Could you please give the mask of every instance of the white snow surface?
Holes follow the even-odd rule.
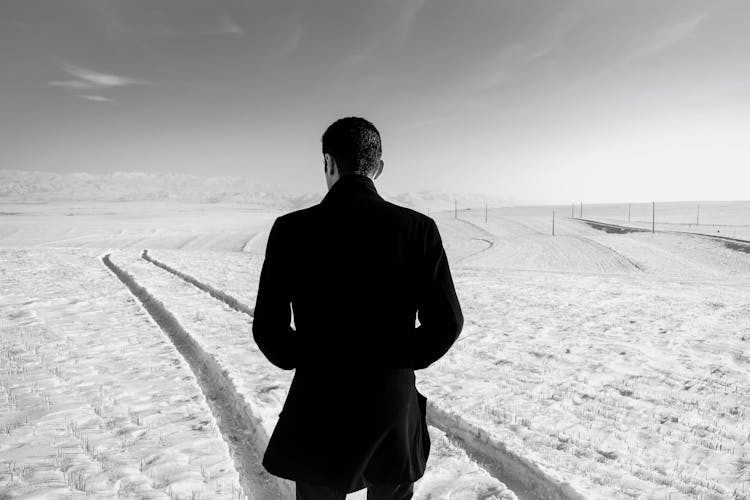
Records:
[[[192,372],[164,335],[90,249],[2,249],[0,259],[0,498],[110,498],[134,496],[138,498],[238,498],[240,487],[232,459]]]
[[[465,450],[495,450],[519,460],[502,464],[519,475],[505,482],[520,484],[519,498],[572,498],[609,499],[750,499],[750,256],[745,247],[698,235],[662,232],[617,234],[602,232],[558,209],[552,237],[550,207],[490,209],[485,223],[483,210],[431,212],[439,226],[466,321],[462,335],[444,358],[417,374],[418,387],[430,400],[433,415],[453,415],[456,435],[477,434],[467,442],[450,441],[435,427],[429,428],[435,447],[414,498],[512,498],[511,494],[484,464],[469,459]],[[0,416],[0,494],[15,497],[27,491],[72,493],[83,479],[102,476],[93,464],[78,475],[33,475],[29,470],[55,470],[57,450],[45,436],[47,454],[35,452],[52,393],[41,374],[57,371],[88,391],[74,411],[108,414],[128,416],[126,399],[95,399],[102,387],[122,385],[129,394],[142,384],[144,395],[157,390],[143,380],[167,375],[185,364],[161,331],[97,258],[104,253],[163,303],[192,337],[225,369],[243,404],[262,420],[258,433],[270,435],[293,373],[274,368],[256,349],[250,331],[252,318],[139,256],[145,247],[149,256],[252,308],[269,226],[279,212],[229,204],[181,205],[145,202],[93,204],[39,204],[17,205],[0,218],[1,337],[2,362]],[[714,223],[741,227],[745,204],[734,204]],[[168,386],[176,394],[200,395],[194,380]],[[130,340],[123,345],[112,341],[111,331],[123,332],[115,339],[161,338],[158,353],[152,344]],[[208,410],[198,397],[183,414],[203,418]],[[201,488],[201,498],[214,497],[216,484],[195,481],[188,488]],[[87,487],[112,493],[116,480],[85,482]],[[118,360],[136,344],[138,364],[118,364]],[[123,445],[123,461],[137,462],[141,456]],[[152,479],[153,496],[168,495],[162,483]],[[600,207],[603,221],[628,225],[610,213]],[[222,485],[238,484],[232,467]],[[57,434],[72,433],[63,416]],[[157,442],[149,453],[171,454]],[[220,432],[208,425],[212,438],[221,446]],[[25,400],[35,409],[23,412],[17,408]],[[76,373],[86,367],[89,386]],[[74,455],[87,455],[85,441]],[[182,471],[195,470],[177,460]],[[543,486],[562,485],[557,493]],[[45,327],[21,332],[41,322]],[[149,396],[159,404],[163,395]]]
[[[652,230],[652,221],[656,230],[688,232],[750,240],[750,204],[746,201],[683,201],[678,202],[634,203],[630,207],[626,204],[584,205],[583,218]],[[571,209],[560,210],[559,215],[571,215]],[[580,206],[574,208],[574,217],[580,217]]]

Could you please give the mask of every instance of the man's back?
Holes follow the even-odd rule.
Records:
[[[425,367],[445,352],[460,329],[461,314],[439,235],[432,219],[412,210],[389,203],[378,195],[371,180],[363,176],[346,176],[334,186],[321,204],[280,217],[273,230],[282,234],[277,246],[272,235],[269,239],[270,259],[283,260],[284,266],[275,273],[275,281],[282,280],[293,307],[294,319],[299,342],[306,354],[292,366],[326,363],[361,366],[385,366],[418,369]],[[414,319],[419,309],[422,322],[433,320],[431,335],[415,345]],[[280,282],[264,284],[277,288]]]
[[[379,196],[371,179],[365,175],[349,174],[339,176],[319,205],[278,217],[270,232],[255,306],[253,333],[257,344],[271,362],[283,369],[296,369],[286,402],[264,456],[263,465],[272,474],[300,482],[329,486],[348,493],[366,487],[365,481],[378,484],[410,483],[422,477],[431,446],[425,420],[426,399],[416,391],[414,370],[424,368],[441,357],[455,341],[464,323],[440,236],[433,220],[415,211],[389,203]],[[295,329],[290,327],[292,305]],[[414,327],[417,315],[421,326]]]
[[[424,403],[414,386],[414,369],[424,368],[444,354],[459,334],[463,321],[440,238],[433,221],[420,213],[385,202],[377,193],[371,180],[363,176],[345,176],[337,182],[319,205],[279,217],[271,231],[257,299],[253,329],[256,342],[272,362],[285,369],[297,368],[290,392],[264,459],[264,466],[275,475],[313,483],[335,485],[352,492],[363,487],[363,476],[373,482],[413,481],[422,476],[429,451],[429,441],[424,420]],[[289,326],[289,303],[294,311],[295,332]],[[420,327],[415,329],[415,314],[419,310]]]

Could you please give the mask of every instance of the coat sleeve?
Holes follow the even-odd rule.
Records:
[[[425,240],[425,264],[420,280],[417,316],[421,325],[414,330],[412,356],[414,364],[413,369],[424,369],[442,357],[457,339],[463,327],[463,317],[439,231],[433,219],[429,219]]]
[[[270,362],[282,369],[288,370],[297,367],[297,342],[295,331],[290,325],[291,319],[290,307],[291,303],[290,280],[289,242],[285,240],[278,217],[270,230],[263,264],[260,275],[252,328],[253,338],[260,349]]]

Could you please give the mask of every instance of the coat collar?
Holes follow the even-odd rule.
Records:
[[[358,198],[362,197],[369,198],[381,199],[375,187],[373,180],[365,175],[351,174],[347,174],[339,178],[328,191],[322,200],[320,204],[328,204],[334,201],[345,199]]]

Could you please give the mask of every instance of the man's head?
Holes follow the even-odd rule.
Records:
[[[374,179],[378,177],[383,169],[381,138],[378,131],[372,123],[362,118],[354,117],[346,117],[338,120],[331,124],[322,136],[322,151],[324,155],[324,169],[329,190],[341,175],[364,175]]]

